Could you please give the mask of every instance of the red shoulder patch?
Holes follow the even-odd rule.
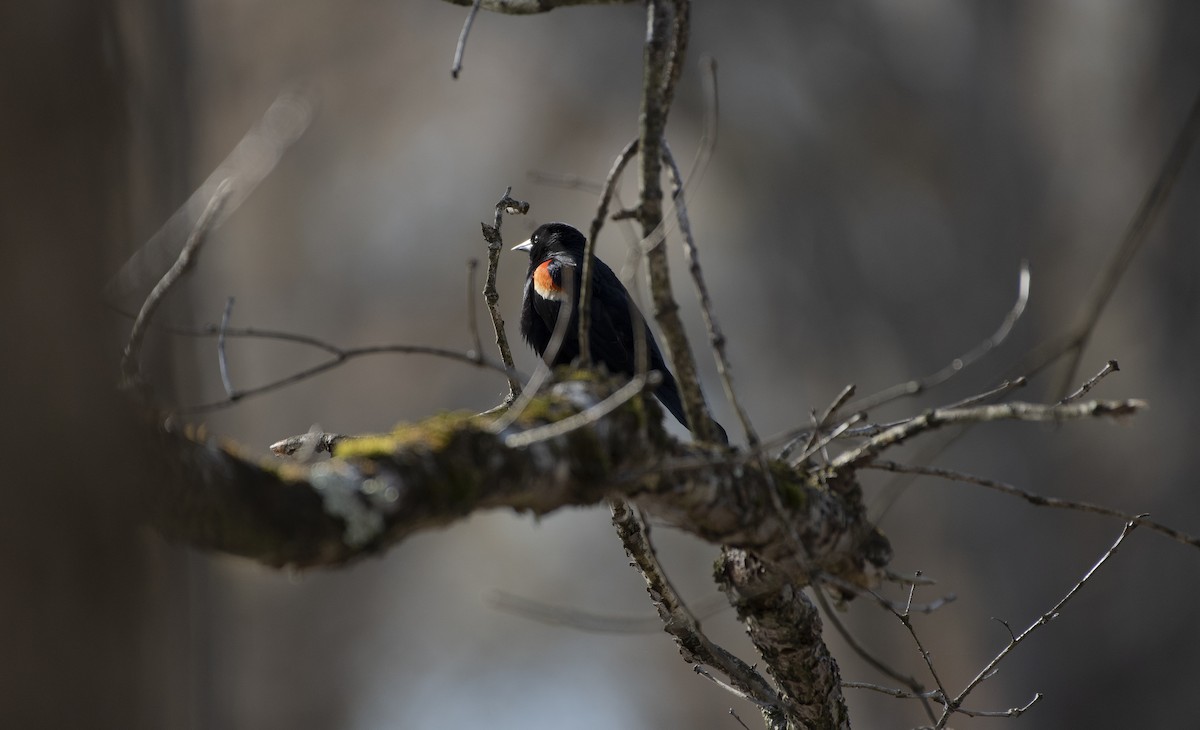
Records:
[[[551,260],[541,263],[534,271],[533,276],[533,282],[536,293],[546,299],[553,300],[557,300],[561,298],[563,293],[562,288],[555,281],[550,269]]]

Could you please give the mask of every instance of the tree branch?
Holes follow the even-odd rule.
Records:
[[[666,123],[686,49],[690,4],[685,0],[649,0],[647,7],[647,38],[644,51],[642,102],[639,120],[639,201],[637,213],[644,240],[652,241],[662,228],[663,214],[661,177]],[[691,431],[700,440],[713,441],[716,434],[700,387],[694,359],[671,289],[667,252],[660,239],[658,243],[651,243],[646,254],[654,311],[673,364]]]
[[[500,256],[503,246],[500,230],[504,214],[528,214],[529,203],[510,198],[511,185],[496,205],[493,225],[481,224],[483,235],[488,247],[488,266],[483,294],[492,320],[497,346],[501,354],[503,364],[508,372],[509,392],[505,399],[505,404],[511,404],[521,392],[521,384],[512,374],[515,369],[510,347],[506,335],[505,324],[498,307],[499,295],[496,286],[496,279]]]
[[[157,522],[165,535],[200,546],[242,555],[273,566],[335,566],[374,553],[420,530],[443,526],[481,509],[506,508],[542,515],[566,506],[595,504],[621,494],[646,512],[709,541],[754,551],[762,562],[800,586],[815,572],[826,571],[857,585],[873,585],[890,554],[885,540],[866,519],[857,488],[825,489],[816,480],[774,463],[771,468],[789,511],[781,518],[764,494],[769,477],[755,464],[738,465],[714,461],[709,467],[664,474],[658,466],[665,457],[696,458],[709,452],[698,444],[680,444],[662,431],[657,405],[634,398],[590,425],[515,449],[504,446],[508,436],[588,410],[612,395],[616,384],[599,383],[589,374],[586,381],[559,382],[537,400],[510,430],[493,434],[484,416],[446,414],[384,435],[346,438],[333,445],[335,459],[311,464],[267,462],[246,458],[231,447],[210,443],[197,434],[169,424],[163,432],[167,452],[179,454],[174,474],[152,495],[160,506]],[[792,526],[805,540],[803,557],[783,538]]]
[[[1132,414],[1147,407],[1144,401],[1132,399],[1123,401],[1092,401],[1062,405],[1048,405],[1020,402],[962,408],[935,409],[888,429],[872,438],[857,448],[839,455],[833,462],[834,467],[840,469],[864,464],[885,449],[900,443],[919,433],[946,425],[1003,420],[1016,420],[1046,422],[1101,416],[1117,417]]]

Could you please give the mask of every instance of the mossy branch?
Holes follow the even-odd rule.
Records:
[[[859,585],[875,583],[875,570],[887,561],[886,543],[866,520],[857,487],[830,489],[782,464],[772,464],[772,476],[790,509],[787,515],[807,541],[804,559],[784,547],[786,526],[764,494],[769,478],[755,463],[740,464],[701,445],[680,443],[662,431],[657,405],[634,398],[588,426],[519,448],[507,448],[504,440],[514,433],[568,418],[601,403],[620,384],[591,379],[559,381],[529,407],[518,422],[497,434],[488,428],[490,417],[450,413],[371,437],[344,437],[334,445],[334,459],[309,464],[250,458],[228,444],[216,443],[191,431],[167,428],[161,432],[175,467],[156,494],[158,527],[170,538],[280,566],[309,567],[339,565],[378,552],[420,530],[447,525],[478,510],[502,508],[542,515],[563,507],[598,504],[610,496],[623,496],[649,514],[711,542],[751,550],[802,586],[815,569],[831,572]]]

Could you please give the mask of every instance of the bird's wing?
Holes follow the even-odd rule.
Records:
[[[595,264],[593,320],[591,336],[593,353],[597,360],[603,362],[610,371],[632,375],[636,368],[636,352],[637,344],[632,323],[634,311],[643,322],[641,330],[644,335],[650,369],[666,369],[662,357],[652,334],[625,287],[613,271],[603,262],[596,260]]]

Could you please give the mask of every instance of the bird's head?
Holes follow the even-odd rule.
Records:
[[[553,257],[566,258],[572,265],[582,259],[586,240],[582,233],[570,225],[563,223],[547,223],[537,228],[528,240],[513,247],[512,251],[526,251],[530,258],[531,268]]]

